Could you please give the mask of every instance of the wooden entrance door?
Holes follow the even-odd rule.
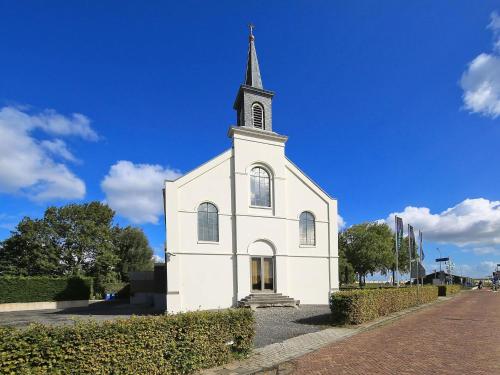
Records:
[[[274,292],[274,257],[251,257],[251,290],[255,292]]]

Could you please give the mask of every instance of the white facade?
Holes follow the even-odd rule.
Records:
[[[232,127],[229,133],[233,140],[233,147],[195,170],[174,181],[167,181],[165,186],[167,250],[170,255],[167,264],[167,311],[179,311],[230,307],[251,293],[251,256],[269,256],[274,258],[274,291],[300,300],[302,304],[327,304],[329,294],[338,288],[338,257],[337,202],[325,193],[290,161],[285,157],[284,148],[287,138],[257,130]],[[271,174],[271,208],[252,207],[250,196],[250,172],[254,166],[264,167]],[[197,213],[199,205],[204,202],[210,202],[218,208],[219,238],[217,242],[199,242]],[[316,245],[299,245],[299,216],[303,211],[311,212],[315,218]]]
[[[262,128],[254,128],[242,122],[241,126],[230,127],[228,135],[232,140],[232,148],[176,180],[165,182],[165,198],[167,262],[167,310],[173,312],[202,309],[226,308],[236,305],[238,301],[252,293],[262,292],[283,294],[298,300],[303,304],[328,304],[330,292],[338,290],[338,257],[337,202],[323,191],[285,156],[286,137]],[[270,207],[252,206],[251,172],[254,167],[262,167],[270,176]],[[206,241],[198,237],[198,212],[201,204],[207,202],[217,207],[218,233],[214,241]],[[314,220],[314,241],[306,245],[299,234],[299,218],[302,212],[310,212]],[[249,63],[257,64],[251,35]],[[262,88],[250,88],[259,94],[259,90],[269,96]],[[261,272],[262,281],[258,281],[256,273]],[[255,56],[255,62],[250,62],[252,51]]]

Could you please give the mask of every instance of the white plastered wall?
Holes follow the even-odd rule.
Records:
[[[168,291],[167,302],[169,311],[177,311],[228,307],[250,294],[250,259],[252,255],[275,255],[275,279],[276,291],[300,300],[307,304],[328,304],[328,294],[338,288],[337,202],[326,194],[285,157],[284,148],[286,138],[263,133],[255,135],[245,130],[236,129],[230,133],[234,147],[175,181],[166,183],[166,210],[167,250],[176,256],[170,256],[167,266]],[[250,172],[253,166],[261,166],[268,170],[272,177],[272,208],[256,208],[250,206]],[[200,243],[197,238],[197,208],[199,204],[207,201],[215,204],[219,211],[219,243]],[[316,246],[299,246],[299,214],[304,211],[312,211],[316,221]]]

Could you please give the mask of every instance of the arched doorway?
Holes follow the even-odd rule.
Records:
[[[251,278],[250,282],[251,292],[256,293],[262,292],[271,293],[275,291],[275,276],[276,272],[275,261],[275,253],[273,245],[269,241],[263,240],[257,240],[249,246],[250,262],[250,272]]]

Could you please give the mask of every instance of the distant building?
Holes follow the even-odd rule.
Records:
[[[451,279],[453,284],[472,285],[472,279],[469,277],[461,276],[452,274],[452,278],[450,278],[450,274],[444,271],[438,271],[431,273],[427,274],[424,278],[424,284],[437,284],[435,285],[450,283]]]
[[[229,128],[228,135],[232,142],[232,147],[194,170],[175,180],[166,182],[164,191],[166,224],[167,272],[166,310],[175,312],[187,310],[225,308],[256,298],[281,301],[300,301],[307,304],[328,304],[329,294],[338,289],[338,254],[337,201],[326,193],[291,161],[284,155],[287,137],[273,131],[272,102],[274,93],[263,88],[252,32],[249,38],[249,47],[245,81],[239,88],[233,107],[237,115],[237,125]],[[309,150],[311,154],[320,153],[320,150]],[[196,152],[187,145],[186,152]]]

